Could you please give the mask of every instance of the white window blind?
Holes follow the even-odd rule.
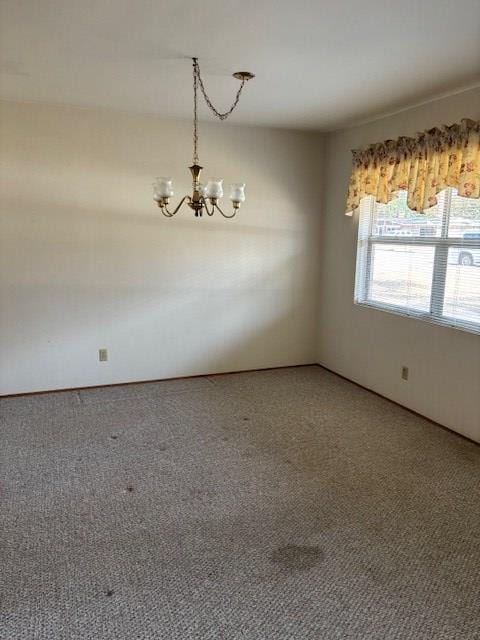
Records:
[[[447,189],[438,195],[438,204],[422,214],[411,211],[406,204],[407,192],[399,191],[396,198],[387,204],[376,204],[373,197],[364,198],[360,206],[355,293],[355,303],[372,306],[387,311],[480,333],[480,200],[460,197],[454,189]]]

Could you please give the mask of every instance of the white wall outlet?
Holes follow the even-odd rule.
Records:
[[[409,374],[409,368],[406,366],[402,366],[401,372],[401,376],[403,380],[408,380]]]
[[[100,362],[104,362],[108,361],[108,350],[105,348],[100,348],[99,351],[99,360]]]

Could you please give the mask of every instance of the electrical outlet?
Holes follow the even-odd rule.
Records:
[[[401,376],[403,380],[408,380],[409,374],[409,368],[406,366],[402,366],[401,372]]]
[[[106,348],[103,348],[99,349],[99,360],[100,362],[104,362],[108,361],[108,351]]]

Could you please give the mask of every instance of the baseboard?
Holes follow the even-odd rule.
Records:
[[[330,368],[316,362],[317,366],[360,388],[369,392],[395,405],[400,407],[409,412],[449,432],[450,433],[476,445],[480,447],[480,443],[467,436],[455,431],[449,427],[438,422],[429,417],[410,408],[388,397],[345,376]]]
[[[250,369],[244,369],[231,371],[207,373],[201,374],[153,379],[146,379],[114,383],[65,388],[61,388],[9,394],[0,394],[0,398],[7,398],[66,392],[75,391],[131,385],[166,381],[191,379],[227,375],[232,375],[240,373],[250,373],[258,371],[265,371],[312,366],[320,366],[315,362],[307,363]]]
[[[237,370],[224,372],[217,372],[184,376],[179,376],[164,378],[140,380],[107,384],[55,389],[0,395],[0,399],[27,396],[66,392],[131,385],[176,380],[183,380],[226,375],[233,375],[241,373],[248,373],[293,368],[316,366],[325,370],[345,380],[350,383],[383,399],[451,433],[480,447],[480,443],[434,420],[429,417],[414,410],[382,394],[351,379],[326,366],[316,362],[308,363],[250,369]]]

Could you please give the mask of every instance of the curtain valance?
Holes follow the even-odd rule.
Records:
[[[353,159],[353,168],[349,183],[346,214],[351,216],[363,197],[373,195],[378,203],[386,203],[392,200],[397,190],[408,190],[407,202],[410,209],[422,213],[437,203],[437,194],[447,187],[456,187],[459,195],[474,198],[480,198],[480,121],[464,119],[461,123],[428,130],[413,137],[404,137],[371,145],[364,149],[352,151]]]

